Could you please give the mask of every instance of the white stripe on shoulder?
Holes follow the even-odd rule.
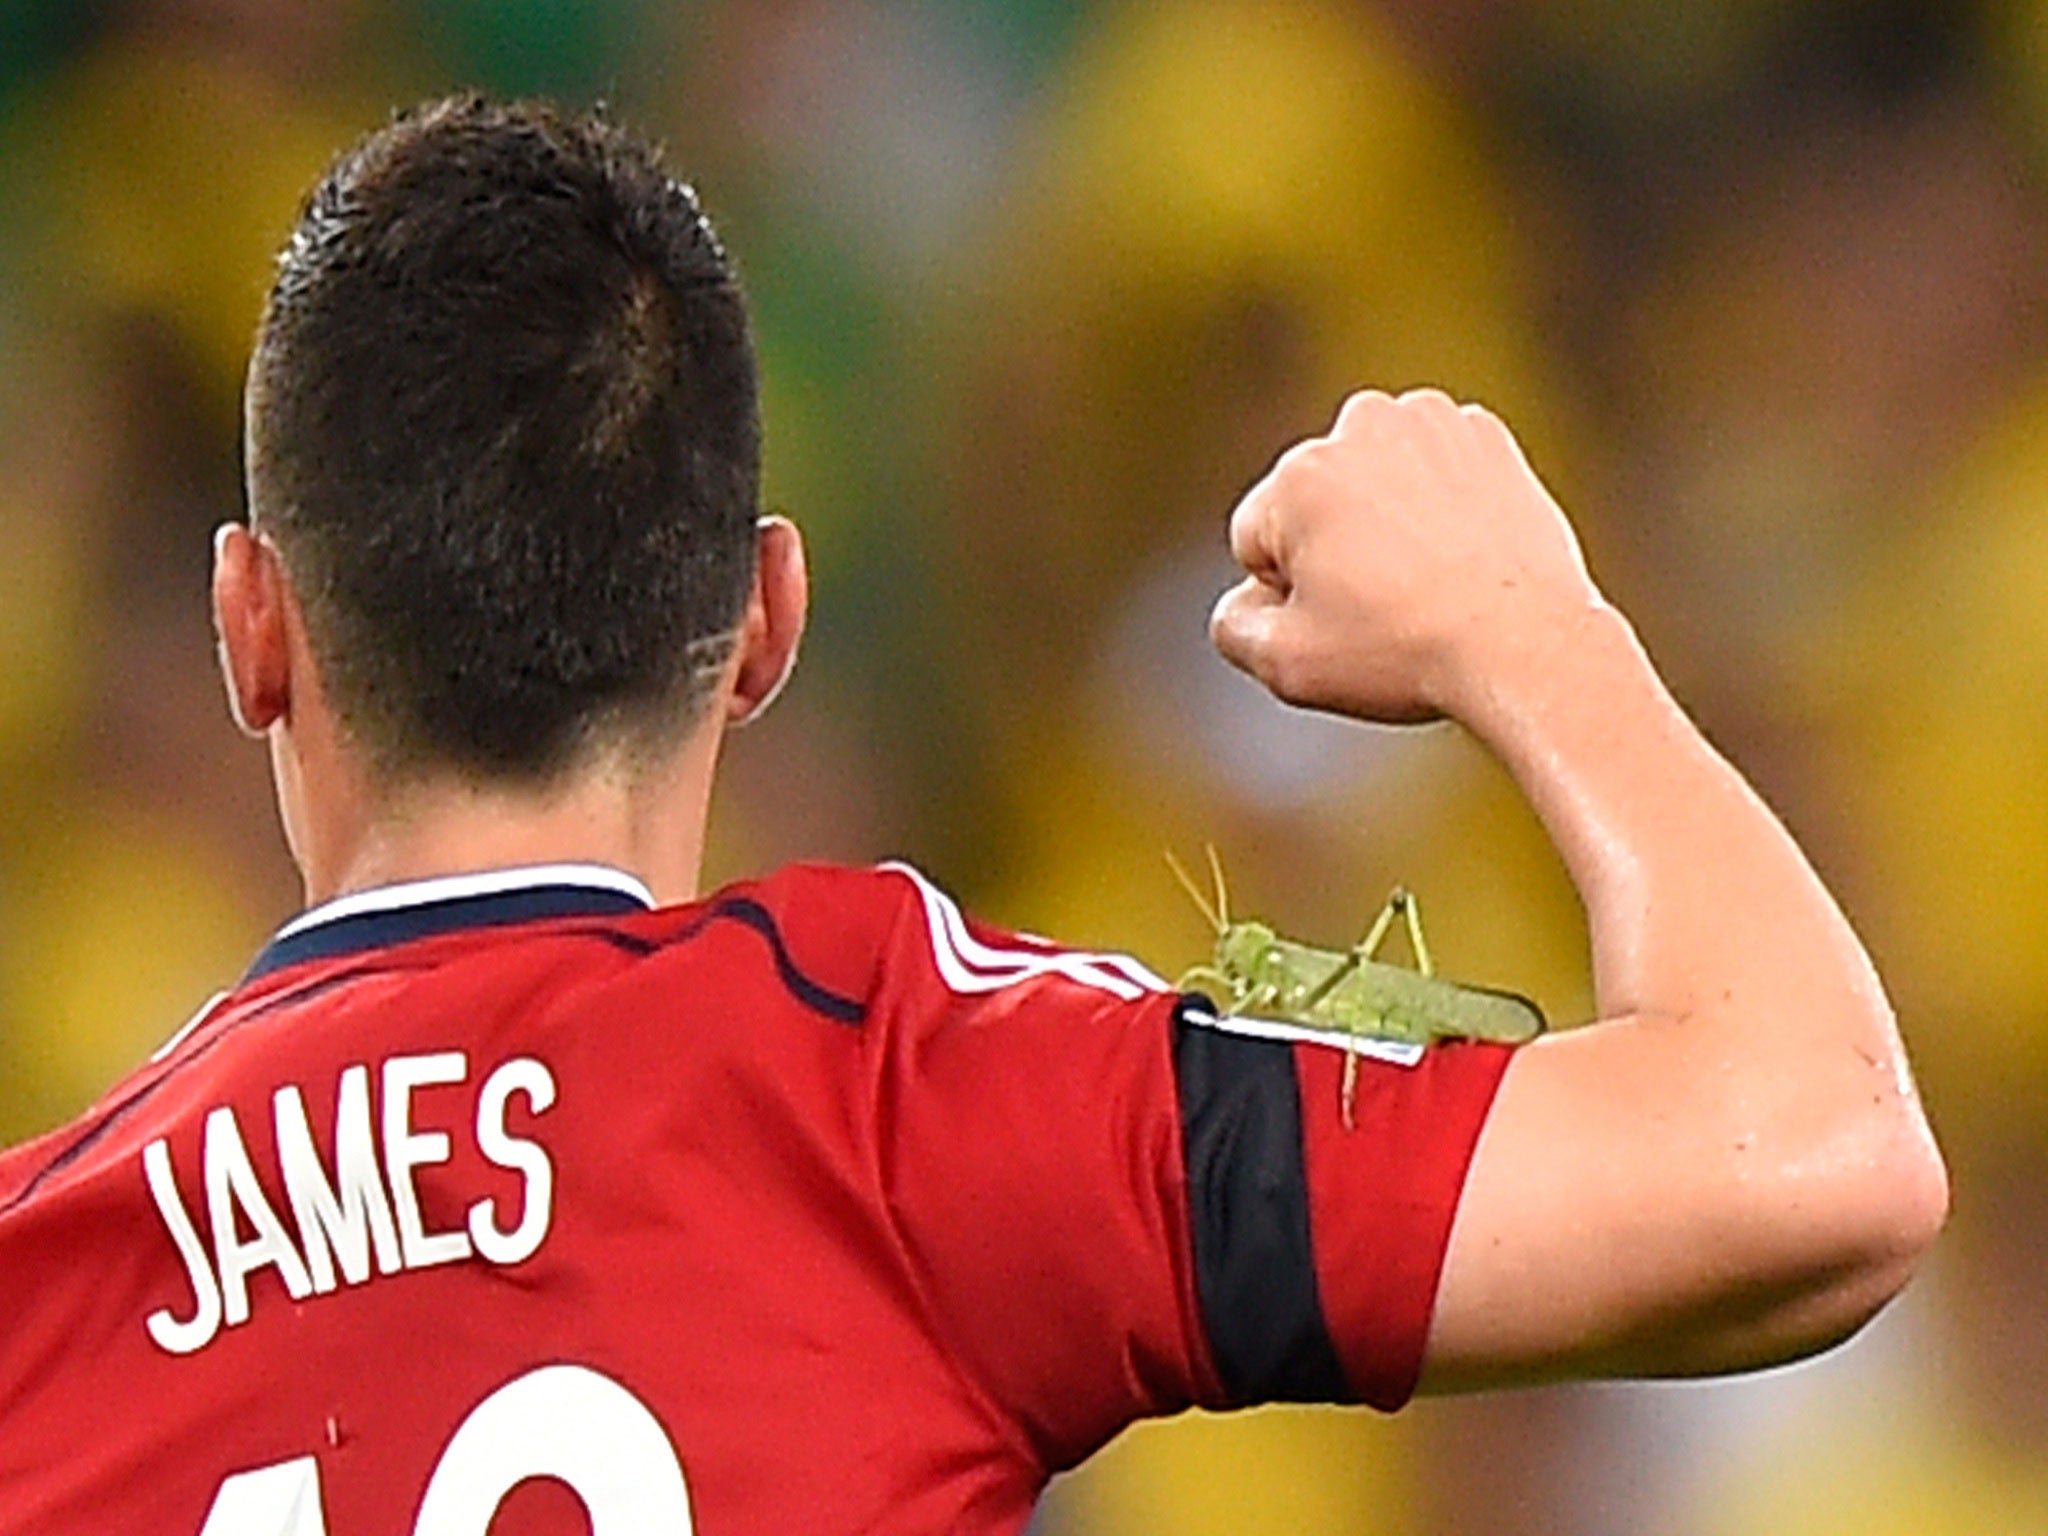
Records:
[[[452,899],[498,894],[535,887],[567,885],[603,889],[627,896],[652,909],[656,904],[649,888],[635,876],[609,866],[585,863],[564,863],[499,869],[404,882],[343,895],[305,911],[278,930],[276,938],[287,938],[323,923],[370,913],[383,912]]]
[[[1418,1044],[1353,1034],[1342,1029],[1240,1015],[1220,1015],[1194,1005],[1182,1008],[1180,1018],[1186,1023],[1231,1034],[1286,1043],[1303,1043],[1321,1045],[1403,1067],[1413,1067],[1423,1059],[1424,1047]]]
[[[159,1063],[170,1055],[202,1024],[210,1017],[216,1009],[229,995],[225,990],[215,993],[147,1059],[152,1064]]]
[[[1060,961],[1062,972],[1077,980],[1109,990],[1121,991],[1121,984],[1135,985],[1140,991],[1170,991],[1168,985],[1131,957],[1115,954],[1062,950],[1043,951],[993,947],[975,938],[958,906],[949,896],[904,866],[937,901],[947,934],[959,956],[968,966],[997,971],[1020,963],[1038,965],[1048,961]]]
[[[876,867],[909,878],[921,899],[934,960],[942,980],[953,991],[964,994],[988,993],[1041,976],[1056,975],[1131,1002],[1148,994],[1171,992],[1171,986],[1129,956],[1057,950],[1044,951],[990,946],[974,936],[956,903],[911,865],[892,860]]]

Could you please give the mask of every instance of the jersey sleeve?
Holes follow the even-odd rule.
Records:
[[[1343,1112],[1346,1047],[1303,1031],[1217,1015],[1197,998],[1177,1014],[1175,1056],[1193,1246],[1204,1321],[1226,1397],[1234,1404],[1275,1401],[1363,1403],[1388,1412],[1400,1408],[1414,1392],[1455,1212],[1477,1141],[1512,1050],[1492,1043],[1445,1042],[1426,1050],[1366,1043],[1360,1053],[1350,1115]]]
[[[1132,1421],[1196,1405],[1223,1408],[1275,1401],[1365,1402],[1392,1409],[1413,1391],[1458,1190],[1507,1053],[1493,1047],[1440,1047],[1415,1060],[1362,1059],[1352,1122],[1340,1115],[1343,1051],[1217,1016],[1200,998],[1184,998],[1128,957],[1074,951],[974,923],[916,871],[890,866],[903,896],[881,966],[874,1092],[893,1219],[940,1341],[990,1403],[1019,1427],[1049,1471],[1076,1463]]]

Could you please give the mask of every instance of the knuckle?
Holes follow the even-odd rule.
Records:
[[[1400,404],[1411,408],[1432,411],[1445,411],[1457,409],[1456,403],[1443,389],[1433,386],[1425,386],[1408,390],[1399,397]]]
[[[1460,413],[1467,421],[1483,430],[1507,436],[1509,430],[1503,420],[1487,406],[1472,401],[1459,407]]]
[[[1295,443],[1282,453],[1275,463],[1275,476],[1284,477],[1297,472],[1303,464],[1311,460],[1321,440],[1316,438],[1308,438]]]
[[[1361,430],[1371,419],[1396,405],[1393,397],[1379,389],[1367,389],[1353,392],[1342,403],[1336,419],[1335,432],[1339,434]]]
[[[1227,530],[1227,544],[1234,559],[1248,569],[1258,569],[1272,564],[1279,558],[1275,503],[1269,495],[1247,499],[1232,515]]]
[[[1231,509],[1226,522],[1226,532],[1233,547],[1237,547],[1252,537],[1256,530],[1256,519],[1261,515],[1259,511],[1260,498],[1255,491],[1242,499]]]
[[[1273,478],[1275,485],[1298,491],[1305,483],[1314,481],[1326,470],[1330,447],[1329,439],[1310,438],[1295,444],[1284,453],[1276,463]]]

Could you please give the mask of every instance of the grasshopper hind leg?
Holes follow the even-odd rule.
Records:
[[[1434,974],[1432,961],[1424,939],[1417,900],[1405,886],[1397,885],[1357,946],[1353,948],[1340,966],[1318,986],[1310,1001],[1319,1001],[1363,962],[1373,959],[1398,916],[1404,923],[1418,971],[1426,977]],[[1346,1131],[1356,1128],[1355,1104],[1360,1058],[1358,1047],[1359,1030],[1355,1019],[1346,1019],[1347,1039],[1340,1091],[1340,1119]]]
[[[1397,888],[1392,899],[1400,904],[1417,969],[1423,976],[1434,976],[1434,967],[1424,938],[1418,902],[1414,895],[1403,888]]]
[[[1370,926],[1364,937],[1344,955],[1343,960],[1309,992],[1302,1002],[1302,1012],[1311,1010],[1323,1001],[1364,962],[1372,959],[1383,942],[1397,914],[1409,909],[1412,900],[1404,888],[1397,887]],[[1411,935],[1416,932],[1411,921]]]

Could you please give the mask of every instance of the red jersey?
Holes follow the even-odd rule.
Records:
[[[1272,1400],[1402,1402],[1414,1386],[1454,1204],[1506,1052],[1472,1044],[1379,1053],[1365,1063],[1351,1129],[1339,1117],[1342,1052],[1291,1026],[1222,1018],[1122,956],[1080,953],[973,924],[914,870],[795,867],[682,907],[656,908],[629,876],[580,866],[428,881],[339,899],[285,927],[244,980],[78,1122],[0,1156],[0,1532],[51,1536],[525,1536],[530,1533],[1016,1532],[1045,1483],[1138,1417]]]

